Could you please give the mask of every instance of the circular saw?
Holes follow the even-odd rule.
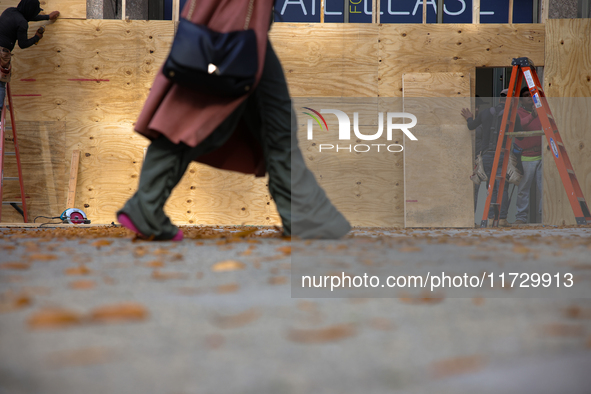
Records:
[[[82,210],[74,208],[68,208],[60,215],[60,219],[65,223],[74,224],[90,224],[92,221],[88,220],[86,214]]]

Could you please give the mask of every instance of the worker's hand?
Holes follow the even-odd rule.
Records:
[[[531,116],[535,119],[538,116],[537,111],[536,107],[535,109],[534,107],[531,113],[533,115]]]
[[[55,21],[58,17],[60,14],[60,12],[58,11],[54,11],[49,14],[49,18],[51,21]]]
[[[469,118],[473,118],[473,114],[471,112],[468,108],[464,108],[461,110],[461,114],[467,121]]]
[[[43,38],[44,30],[45,30],[43,26],[41,27],[36,31],[35,35],[41,39]]]

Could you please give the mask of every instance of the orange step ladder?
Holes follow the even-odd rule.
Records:
[[[2,204],[0,206],[0,221],[1,223],[2,205],[10,205],[18,211],[23,217],[25,223],[28,223],[28,216],[26,202],[19,151],[15,123],[10,83],[6,83],[6,99],[1,114],[0,139],[0,200],[2,200]],[[3,193],[4,181],[15,181],[18,180],[20,185],[21,202],[15,201],[4,201],[2,197]],[[4,177],[4,156],[15,156],[18,170],[18,177]],[[14,152],[5,152],[5,130],[11,130],[14,144]],[[10,113],[11,128],[7,128],[6,123],[6,102],[7,100]],[[17,205],[21,204],[22,208]]]
[[[505,135],[512,136],[514,129],[517,112],[518,101],[510,98],[519,96],[522,80],[525,79],[543,129],[544,134],[552,151],[554,159],[570,204],[573,210],[577,225],[584,225],[591,224],[591,215],[580,186],[561,138],[553,116],[535,70],[533,62],[526,57],[512,59],[512,72],[500,130],[495,155],[488,187],[486,203],[481,223],[481,228],[487,227],[489,210],[491,205],[492,195],[495,181],[499,179],[499,189],[497,193],[497,201],[492,204],[494,209],[493,228],[498,226],[501,205],[512,140],[508,137],[504,148],[503,143]],[[495,177],[499,162],[501,151],[505,152],[502,167],[501,176]]]

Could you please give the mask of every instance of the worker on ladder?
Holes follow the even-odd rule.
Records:
[[[59,11],[54,11],[47,15],[38,15],[42,11],[39,0],[21,0],[17,7],[11,7],[6,9],[0,16],[0,111],[4,103],[6,88],[5,84],[10,81],[11,71],[11,52],[17,42],[20,48],[24,49],[36,44],[43,37],[44,27],[40,27],[32,38],[27,37],[29,21],[39,21],[48,20],[55,21],[59,15]]]

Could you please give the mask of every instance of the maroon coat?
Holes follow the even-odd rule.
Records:
[[[154,139],[162,134],[175,143],[183,142],[192,147],[196,146],[214,131],[228,115],[232,113],[249,95],[242,96],[238,98],[227,98],[205,94],[171,83],[160,71],[156,77],[150,92],[135,127],[136,131],[150,139]],[[260,150],[243,130],[237,130],[226,144],[211,154],[200,157],[198,161],[220,168],[248,173],[264,174],[264,162]],[[197,1],[191,21],[197,24],[203,24],[216,31],[227,32],[243,29],[250,0],[187,0],[181,16],[186,18],[192,1]],[[253,11],[249,26],[256,32],[258,53],[252,56],[258,56],[257,84],[262,74],[273,0],[253,0]]]

